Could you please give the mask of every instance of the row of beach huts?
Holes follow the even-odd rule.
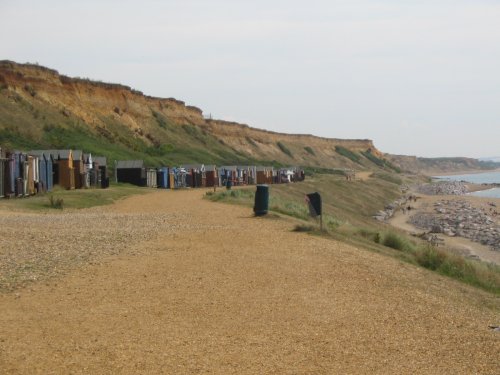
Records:
[[[147,168],[142,160],[128,160],[126,161],[117,161],[115,168],[116,182],[124,182],[140,186],[145,186],[153,188],[164,188],[168,189],[227,186],[239,186],[261,184],[273,184],[295,182],[304,180],[305,176],[304,171],[297,167],[283,168],[274,168],[271,166],[221,166],[198,164],[190,164],[177,167]]]
[[[105,157],[93,156],[80,150],[42,150],[20,151],[5,151],[0,148],[0,197],[23,197],[51,191],[56,184],[64,189],[101,188],[109,188],[109,179],[107,161]],[[183,165],[178,167],[169,167],[165,166],[157,168],[146,167],[142,160],[114,161],[114,173],[116,182],[122,182],[144,187],[169,189],[264,184],[274,184],[300,181],[304,180],[304,171],[296,167],[284,168],[274,168],[270,166],[221,166],[198,164]]]
[[[107,188],[109,184],[106,157],[94,157],[79,150],[42,150],[20,151],[5,151],[0,147],[0,197],[23,197],[52,191],[54,184],[66,189],[97,188]]]

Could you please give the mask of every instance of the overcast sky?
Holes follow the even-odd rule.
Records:
[[[326,137],[372,139],[380,150],[390,153],[423,156],[462,156],[479,157],[500,155],[500,0],[370,0],[256,0],[250,1],[228,0],[154,0],[131,1],[123,0],[45,1],[0,0],[0,59],[37,63],[57,70],[63,74],[125,84],[152,96],[173,97],[200,108],[207,114],[219,119],[239,121],[255,127],[290,133],[307,133]]]

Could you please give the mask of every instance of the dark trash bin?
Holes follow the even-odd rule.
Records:
[[[265,215],[268,213],[269,198],[269,190],[268,185],[257,185],[257,189],[255,195],[254,212],[256,216],[260,216]]]
[[[232,182],[231,179],[228,178],[226,181],[226,189],[229,190],[230,190],[232,186]]]

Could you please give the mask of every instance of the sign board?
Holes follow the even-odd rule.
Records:
[[[323,215],[322,214],[322,206],[321,197],[319,193],[315,192],[316,193],[307,194],[305,198],[309,208],[310,216],[314,217]]]

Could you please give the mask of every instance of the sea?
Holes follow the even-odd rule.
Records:
[[[464,181],[472,183],[480,184],[484,183],[493,184],[500,184],[500,171],[493,171],[489,172],[470,174],[457,175],[443,176],[433,176],[434,178],[451,181]],[[499,186],[494,188],[475,192],[469,194],[473,196],[492,198],[500,198],[500,190]]]

